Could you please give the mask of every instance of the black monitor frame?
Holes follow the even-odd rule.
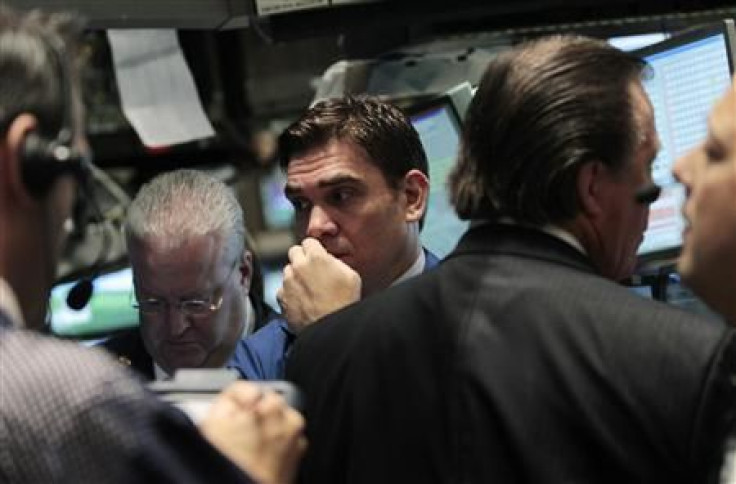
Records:
[[[456,130],[458,137],[458,149],[462,140],[463,120],[464,113],[459,112],[464,106],[458,106],[455,98],[450,93],[444,93],[428,99],[424,99],[404,108],[404,111],[414,125],[417,119],[430,113],[436,110],[445,110],[449,115],[450,121]],[[430,180],[435,180],[438,175],[432,171],[432,162],[427,152],[428,158],[428,167]],[[430,206],[428,206],[426,217],[430,217],[432,212]],[[442,253],[435,253],[442,258],[448,254]],[[426,233],[424,229],[419,238],[423,238],[422,234]],[[454,211],[453,209],[453,215],[457,217]],[[463,222],[458,218],[458,222]],[[458,234],[458,239],[459,237],[463,234]],[[432,190],[429,195],[432,196]]]
[[[685,46],[716,35],[723,35],[730,74],[733,76],[736,69],[736,27],[733,19],[725,19],[715,23],[697,27],[680,33],[660,42],[632,51],[632,54],[645,60],[649,57]],[[672,267],[672,262],[680,253],[682,242],[677,245],[655,249],[650,251],[638,254],[639,266],[645,266],[653,264],[660,264]]]
[[[452,120],[459,133],[462,133],[462,118],[457,107],[450,96],[446,94],[442,94],[435,97],[424,99],[403,109],[403,110],[413,123],[414,119],[422,116],[437,109],[447,108],[450,111]]]

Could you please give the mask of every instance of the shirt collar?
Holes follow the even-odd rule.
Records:
[[[564,242],[575,249],[583,255],[587,256],[587,252],[578,239],[570,232],[556,225],[548,224],[541,226],[530,225],[521,223],[510,217],[502,217],[496,221],[501,224],[523,226],[533,228],[548,234]]]
[[[406,280],[418,275],[423,272],[426,260],[423,248],[422,250],[419,251],[419,255],[413,264],[400,276],[391,284],[392,286]]]
[[[0,311],[4,312],[10,320],[13,327],[17,329],[21,329],[25,327],[24,321],[16,295],[11,286],[7,282],[6,280],[0,277]]]
[[[587,256],[587,252],[580,242],[573,234],[566,230],[558,226],[550,224],[547,224],[539,229],[548,234],[561,240],[574,248],[582,254]]]

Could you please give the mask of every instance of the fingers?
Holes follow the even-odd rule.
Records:
[[[318,254],[328,254],[328,251],[324,247],[317,239],[313,238],[305,238],[302,242],[302,246],[305,253],[309,253],[317,255]]]
[[[309,237],[304,239],[301,243],[291,247],[288,252],[288,257],[291,264],[298,264],[303,262],[308,259],[327,257],[332,258],[332,256],[317,239]]]
[[[230,398],[238,405],[243,408],[252,408],[259,400],[263,398],[263,391],[257,384],[243,380],[239,380],[227,386],[221,393],[221,395]]]
[[[200,423],[200,428],[204,436],[219,450],[253,478],[258,483],[281,483],[292,482],[298,468],[298,464],[306,448],[306,440],[304,434],[305,421],[302,416],[288,405],[282,396],[251,382],[239,381],[230,385],[221,393],[213,404],[207,418]]]
[[[304,419],[300,413],[290,407],[282,395],[270,390],[265,390],[262,397],[254,408],[254,411],[266,426],[270,422],[288,430],[289,433],[300,433],[303,429],[305,424]]]

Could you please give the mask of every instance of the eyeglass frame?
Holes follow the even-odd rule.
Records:
[[[131,306],[141,314],[147,316],[159,316],[165,313],[166,309],[176,308],[178,312],[187,317],[196,318],[204,318],[210,316],[218,311],[221,307],[224,300],[225,291],[225,287],[238,265],[239,259],[236,259],[227,276],[215,291],[219,291],[220,294],[216,302],[209,301],[201,299],[185,299],[172,304],[167,299],[153,297],[144,299],[143,304],[151,303],[160,304],[159,309],[151,310],[143,309],[134,291],[130,293],[131,299]],[[187,304],[193,304],[202,305],[202,313],[193,313],[189,310],[185,309]]]

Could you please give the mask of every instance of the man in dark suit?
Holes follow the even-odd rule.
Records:
[[[419,235],[426,209],[429,190],[427,158],[417,133],[406,116],[396,107],[372,97],[348,97],[320,101],[288,127],[279,138],[279,158],[287,179],[285,192],[295,209],[295,232],[302,242],[288,250],[289,264],[285,267],[283,285],[277,294],[285,320],[272,322],[240,344],[234,358],[246,378],[254,379],[282,378],[286,360],[293,342],[303,328],[329,313],[435,267],[439,260],[422,246]]]
[[[456,250],[433,271],[330,316],[304,331],[297,341],[287,366],[287,377],[305,390],[310,449],[303,465],[302,482],[341,483],[403,482],[606,483],[660,482],[703,483],[717,479],[725,430],[736,401],[731,381],[736,350],[733,331],[637,295],[615,282],[632,274],[652,198],[650,167],[659,147],[651,107],[640,82],[642,62],[599,41],[575,37],[551,37],[526,44],[502,53],[488,66],[469,109],[459,161],[449,180],[457,213],[473,222]]]
[[[177,170],[158,175],[141,188],[128,208],[124,229],[133,276],[141,327],[112,336],[102,345],[149,380],[167,378],[180,368],[202,368],[237,367],[237,362],[230,362],[238,342],[259,327],[280,318],[264,301],[262,280],[257,261],[248,241],[242,209],[233,191],[224,183],[202,172],[194,170]]]
[[[0,261],[0,481],[18,483],[96,482],[115,483],[146,482],[289,482],[304,447],[301,434],[302,418],[278,396],[243,381],[227,388],[215,400],[198,428],[182,413],[155,398],[104,353],[41,335],[50,287],[55,278],[58,257],[69,226],[77,188],[87,182],[88,161],[76,53],[77,22],[67,15],[19,14],[0,5]]]

